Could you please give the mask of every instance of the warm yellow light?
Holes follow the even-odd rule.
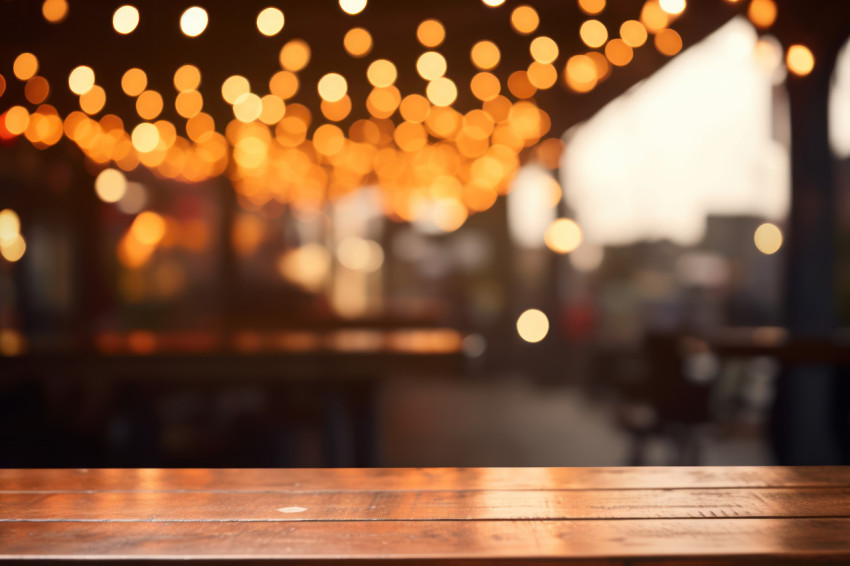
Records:
[[[415,123],[421,123],[426,119],[430,110],[430,105],[425,97],[418,94],[412,94],[405,97],[399,106],[399,110],[403,118],[407,121]]]
[[[284,100],[292,98],[297,92],[299,88],[299,81],[296,75],[289,71],[280,71],[274,74],[269,82],[269,88],[270,92]]]
[[[605,55],[612,64],[616,66],[624,66],[631,62],[633,55],[633,49],[621,39],[617,38],[608,42],[605,47]],[[658,45],[658,39],[661,34],[660,32],[656,37],[656,45]],[[675,33],[673,30],[663,30]]]
[[[486,5],[490,7],[496,7],[500,6],[504,4],[505,0],[482,0],[482,2]]]
[[[165,219],[159,214],[149,211],[144,211],[135,218],[130,229],[131,234],[141,243],[146,245],[153,246],[159,243],[165,235],[167,227]]]
[[[25,81],[33,77],[38,70],[39,62],[34,54],[26,52],[21,54],[14,60],[13,67],[13,74],[20,80]]]
[[[58,23],[62,21],[67,17],[68,11],[68,5],[67,0],[45,0],[42,5],[42,13],[45,19],[46,20],[51,23]]]
[[[511,24],[516,31],[521,34],[529,34],[535,31],[539,25],[539,16],[536,10],[530,6],[526,5],[521,5],[514,9],[511,15]]]
[[[348,31],[344,37],[343,43],[346,50],[352,57],[362,57],[366,55],[371,51],[373,43],[371,35],[366,29],[359,27],[355,27]]]
[[[262,110],[259,120],[267,125],[271,125],[275,124],[281,120],[285,114],[286,107],[284,101],[279,97],[273,94],[267,94],[261,98]]]
[[[133,145],[136,150],[142,153],[148,153],[154,151],[159,143],[160,139],[159,131],[154,124],[145,122],[136,126],[133,130],[131,136],[131,140]]]
[[[30,115],[27,109],[22,106],[14,106],[5,112],[5,127],[8,132],[14,135],[21,135],[27,128],[30,121]]]
[[[369,112],[377,118],[387,118],[393,114],[398,107],[401,101],[401,96],[399,90],[393,85],[388,87],[377,87],[372,90],[367,98],[366,106]]]
[[[686,6],[686,0],[659,0],[659,4],[662,9],[669,14],[674,15],[680,14],[685,10]]]
[[[88,92],[95,85],[95,75],[93,70],[87,66],[78,66],[70,72],[68,81],[70,90],[75,94],[82,95]]]
[[[200,92],[193,90],[187,90],[179,93],[175,100],[175,108],[178,114],[185,118],[190,118],[200,113],[203,108],[203,98]]]
[[[151,90],[147,90],[140,94],[136,101],[136,109],[139,116],[145,120],[153,120],[162,112],[163,106],[163,98],[157,91]]]
[[[519,336],[525,341],[531,343],[536,343],[541,341],[547,336],[549,329],[549,322],[548,318],[542,311],[535,309],[528,309],[519,316],[516,325]]]
[[[630,47],[637,48],[645,44],[648,38],[648,34],[646,28],[642,23],[636,20],[628,20],[620,26],[620,36]]]
[[[786,63],[789,70],[796,75],[801,76],[808,75],[813,70],[815,62],[814,56],[810,49],[803,45],[796,44],[789,47],[786,57]]]
[[[0,96],[2,96],[5,91],[6,87],[6,83],[5,79],[1,73],[0,75]]]
[[[579,33],[582,40],[588,47],[597,48],[605,44],[608,38],[608,32],[606,26],[599,20],[592,19],[584,22],[580,28],[580,32]]]
[[[100,172],[95,180],[94,186],[97,196],[104,202],[109,203],[113,203],[117,202],[123,198],[127,190],[127,180],[123,173],[117,169],[107,168]]]
[[[122,90],[129,96],[137,96],[145,90],[147,86],[147,78],[146,74],[143,70],[136,68],[131,68],[123,74],[121,82]]]
[[[365,9],[367,4],[367,0],[339,0],[339,4],[341,9],[346,13],[350,15],[355,15],[360,13]]]
[[[370,83],[376,87],[386,87],[394,84],[397,77],[397,71],[395,66],[391,61],[384,59],[378,59],[370,64],[367,70],[367,77]]]
[[[494,75],[488,72],[478,72],[472,79],[470,83],[470,89],[474,96],[478,99],[485,102],[495,99],[500,93],[501,89],[501,84],[498,78]]]
[[[378,270],[383,265],[384,259],[384,254],[383,249],[378,242],[357,237],[351,236],[342,240],[337,247],[336,254],[338,260],[342,266],[352,270],[366,272],[373,272]]]
[[[298,39],[293,39],[285,44],[280,52],[279,61],[283,69],[294,72],[302,70],[309,62],[311,54],[309,46],[304,40]]]
[[[80,97],[80,108],[86,113],[90,115],[96,114],[102,110],[105,105],[106,99],[106,94],[103,88],[97,85],[95,85],[86,93]]]
[[[261,34],[270,37],[276,35],[283,29],[285,20],[283,12],[277,8],[273,7],[268,7],[259,12],[256,22],[257,27]]]
[[[229,77],[223,82],[221,90],[223,99],[231,105],[235,103],[240,96],[250,91],[250,85],[248,81],[245,77],[238,75],[234,75]]]
[[[431,48],[439,46],[445,40],[445,28],[437,19],[428,19],[421,22],[417,28],[417,39],[423,46]]]
[[[752,0],[748,8],[748,16],[752,23],[757,27],[763,29],[769,28],[775,22],[777,15],[777,6],[773,0]]]
[[[13,263],[19,261],[25,253],[26,249],[26,243],[22,235],[17,234],[15,238],[8,243],[4,243],[0,244],[0,254],[8,261]]]
[[[325,124],[316,129],[313,135],[313,143],[316,151],[324,155],[330,156],[338,154],[344,148],[345,142],[345,138],[343,132],[337,126],[330,124]]]
[[[208,24],[208,13],[202,8],[197,6],[193,6],[184,11],[180,19],[180,27],[182,32],[189,37],[196,37],[204,32]]]
[[[769,223],[764,223],[757,228],[754,234],[754,242],[757,249],[762,253],[767,255],[771,255],[777,252],[781,247],[783,243],[783,238],[781,230],[775,224]]]
[[[527,70],[527,78],[532,85],[538,89],[544,90],[552,87],[557,82],[558,74],[557,70],[551,64],[534,61],[529,66]]]
[[[661,30],[655,35],[654,42],[656,49],[661,53],[668,56],[673,56],[680,52],[682,48],[682,40],[680,35],[674,30],[669,28]]]
[[[445,77],[442,77],[429,82],[426,88],[426,93],[428,98],[433,105],[442,107],[449,106],[454,102],[457,96],[457,87],[453,81]]]
[[[597,14],[603,11],[606,5],[606,0],[578,0],[578,4],[580,9],[587,14],[592,15]]]
[[[668,25],[671,16],[661,8],[657,0],[648,0],[644,5],[641,11],[640,19],[650,33],[654,33],[664,28]]]
[[[173,82],[175,89],[181,92],[193,90],[197,90],[201,82],[201,75],[200,71],[196,66],[187,64],[180,67],[174,72]]]
[[[3,209],[0,213],[0,244],[6,244],[10,243],[19,235],[21,226],[18,214],[13,209]]]
[[[557,58],[559,54],[559,49],[557,43],[549,37],[541,36],[534,39],[530,45],[530,52],[533,59],[540,63],[553,63]]]
[[[343,76],[337,73],[329,73],[322,76],[317,85],[318,92],[321,98],[329,102],[335,102],[341,100],[347,93],[347,81]]]
[[[115,10],[113,17],[113,28],[120,34],[125,35],[133,32],[138,26],[140,19],[139,11],[135,6],[129,5],[124,5]]]
[[[419,75],[426,80],[433,80],[443,76],[447,69],[447,64],[446,60],[440,53],[433,51],[429,51],[424,53],[417,59],[416,66]]]
[[[585,55],[576,55],[569,59],[565,68],[565,80],[568,87],[577,92],[583,93],[588,92],[594,88],[598,81],[598,75],[597,66],[589,56]]]
[[[496,44],[487,40],[483,40],[476,43],[471,49],[470,56],[473,63],[476,67],[482,70],[490,70],[494,68],[499,64],[500,58],[500,50]]]
[[[322,101],[320,108],[324,116],[329,120],[337,122],[346,118],[351,111],[351,100],[347,95],[335,102]]]
[[[242,94],[234,101],[233,108],[234,115],[239,122],[250,123],[259,118],[262,112],[262,99],[257,95],[251,92],[247,92]]]
[[[571,252],[577,248],[581,243],[583,238],[581,229],[577,223],[570,219],[562,218],[554,221],[550,224],[545,233],[544,238],[545,243],[548,248],[553,251],[560,254],[566,254]]]

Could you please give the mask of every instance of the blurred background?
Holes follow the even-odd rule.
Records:
[[[466,0],[171,1],[0,0],[0,466],[494,466],[850,464],[850,107],[850,5],[790,0]]]

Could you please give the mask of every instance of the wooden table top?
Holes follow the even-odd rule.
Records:
[[[494,564],[671,565],[813,563],[850,563],[850,467],[765,468],[741,467],[704,467],[700,468],[572,468],[196,470],[0,470],[0,559],[80,560],[243,561],[253,559],[300,564],[338,564],[341,560],[364,564]]]

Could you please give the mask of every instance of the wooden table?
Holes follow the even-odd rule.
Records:
[[[590,468],[190,470],[0,470],[0,560],[130,560],[243,562],[254,559],[299,564],[337,564],[341,561],[381,565],[448,564],[553,565],[557,564],[614,565],[850,563],[850,468]]]

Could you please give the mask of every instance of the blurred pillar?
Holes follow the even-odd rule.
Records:
[[[833,159],[828,140],[828,102],[830,82],[840,43],[830,44],[830,38],[824,37],[810,46],[816,55],[816,64],[811,74],[803,77],[789,75],[788,83],[791,117],[791,136],[792,196],[788,227],[785,320],[792,337],[831,339],[836,326],[836,215],[837,202],[833,171]],[[838,464],[839,457],[831,414],[835,369],[827,365],[800,365],[786,368],[778,385],[773,427],[776,454],[782,464],[811,465]]]

